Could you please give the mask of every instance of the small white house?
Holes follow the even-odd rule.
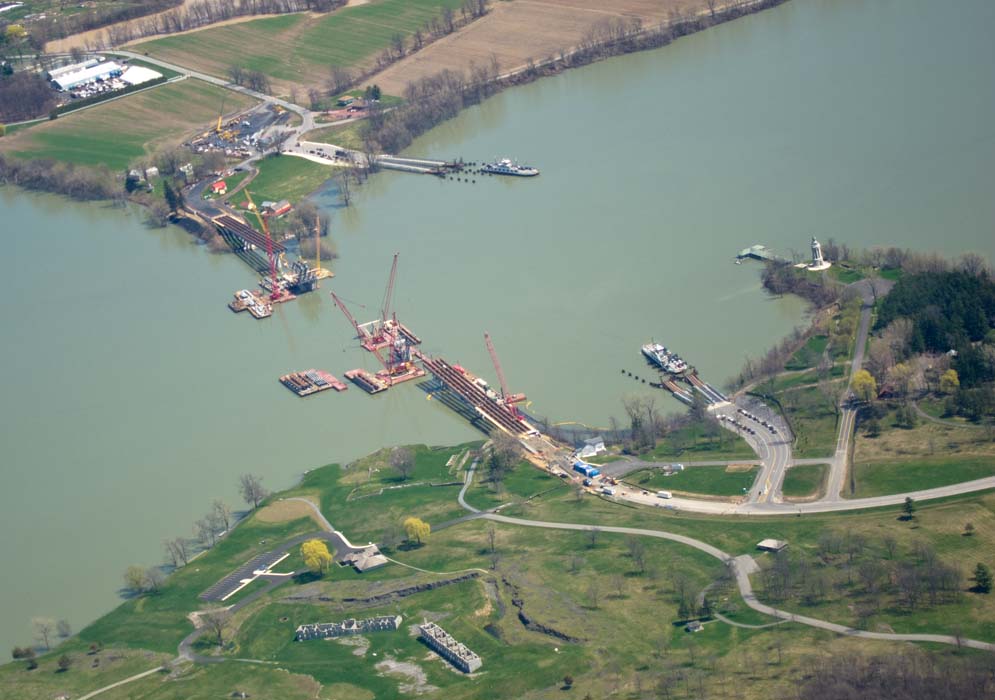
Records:
[[[145,172],[146,179],[150,180],[155,177],[158,177],[160,173],[158,167],[153,166],[146,169]]]
[[[593,457],[607,452],[603,437],[597,436],[592,438],[585,440],[582,447],[577,454],[578,457],[582,459]]]

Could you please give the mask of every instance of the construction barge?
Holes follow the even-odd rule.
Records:
[[[511,403],[504,401],[495,395],[488,395],[487,384],[458,365],[452,365],[441,358],[429,358],[421,353],[420,358],[423,364],[440,382],[491,424],[496,427],[515,436],[538,433],[536,429],[527,422]]]
[[[390,386],[389,384],[368,371],[361,369],[353,369],[345,372],[344,376],[369,394],[376,394],[387,390]]]
[[[304,397],[331,389],[340,392],[347,390],[348,386],[336,377],[322,370],[312,369],[299,372],[294,372],[280,377],[279,381],[286,387],[300,397]]]
[[[235,293],[233,301],[229,302],[228,306],[233,312],[237,313],[248,310],[251,315],[256,319],[260,319],[268,317],[272,315],[272,305],[263,293],[255,290],[251,291],[243,289]]]

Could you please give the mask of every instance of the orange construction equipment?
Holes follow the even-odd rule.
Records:
[[[271,282],[270,299],[275,300],[281,298],[281,289],[278,281],[276,259],[274,254],[272,237],[268,225],[256,206],[252,199],[248,189],[244,189],[249,206],[249,209],[254,213],[265,235],[267,248],[267,256],[269,261]]]
[[[520,421],[523,417],[514,404],[525,401],[527,397],[522,393],[514,394],[510,393],[495,349],[489,333],[485,332],[484,336],[488,351],[490,355],[500,384],[502,395],[502,403],[513,412],[513,413]]]

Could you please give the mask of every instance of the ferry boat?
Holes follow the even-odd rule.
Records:
[[[527,177],[535,176],[539,174],[539,170],[528,166],[521,166],[513,162],[506,158],[493,163],[487,163],[482,166],[482,171],[488,173],[502,175],[520,176]]]
[[[688,368],[687,363],[676,354],[670,351],[664,346],[658,343],[651,343],[642,346],[642,352],[648,359],[666,371],[676,375],[685,372]]]

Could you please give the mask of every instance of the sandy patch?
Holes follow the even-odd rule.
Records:
[[[267,523],[281,523],[307,517],[323,528],[323,524],[319,521],[314,511],[304,502],[297,500],[280,500],[266,506],[258,511],[255,516],[259,521]],[[307,497],[308,501],[317,505],[313,498]]]
[[[726,466],[724,471],[727,473],[748,472],[757,467],[753,464],[730,464]]]
[[[355,656],[361,657],[365,656],[370,646],[369,640],[363,636],[354,636],[327,640],[330,641],[334,641],[342,645],[347,646],[355,647],[352,652]]]
[[[387,656],[383,661],[377,663],[375,667],[381,675],[397,677],[401,679],[398,686],[400,692],[422,694],[436,691],[438,688],[428,683],[426,674],[422,668],[416,664],[409,662],[401,662]]]

